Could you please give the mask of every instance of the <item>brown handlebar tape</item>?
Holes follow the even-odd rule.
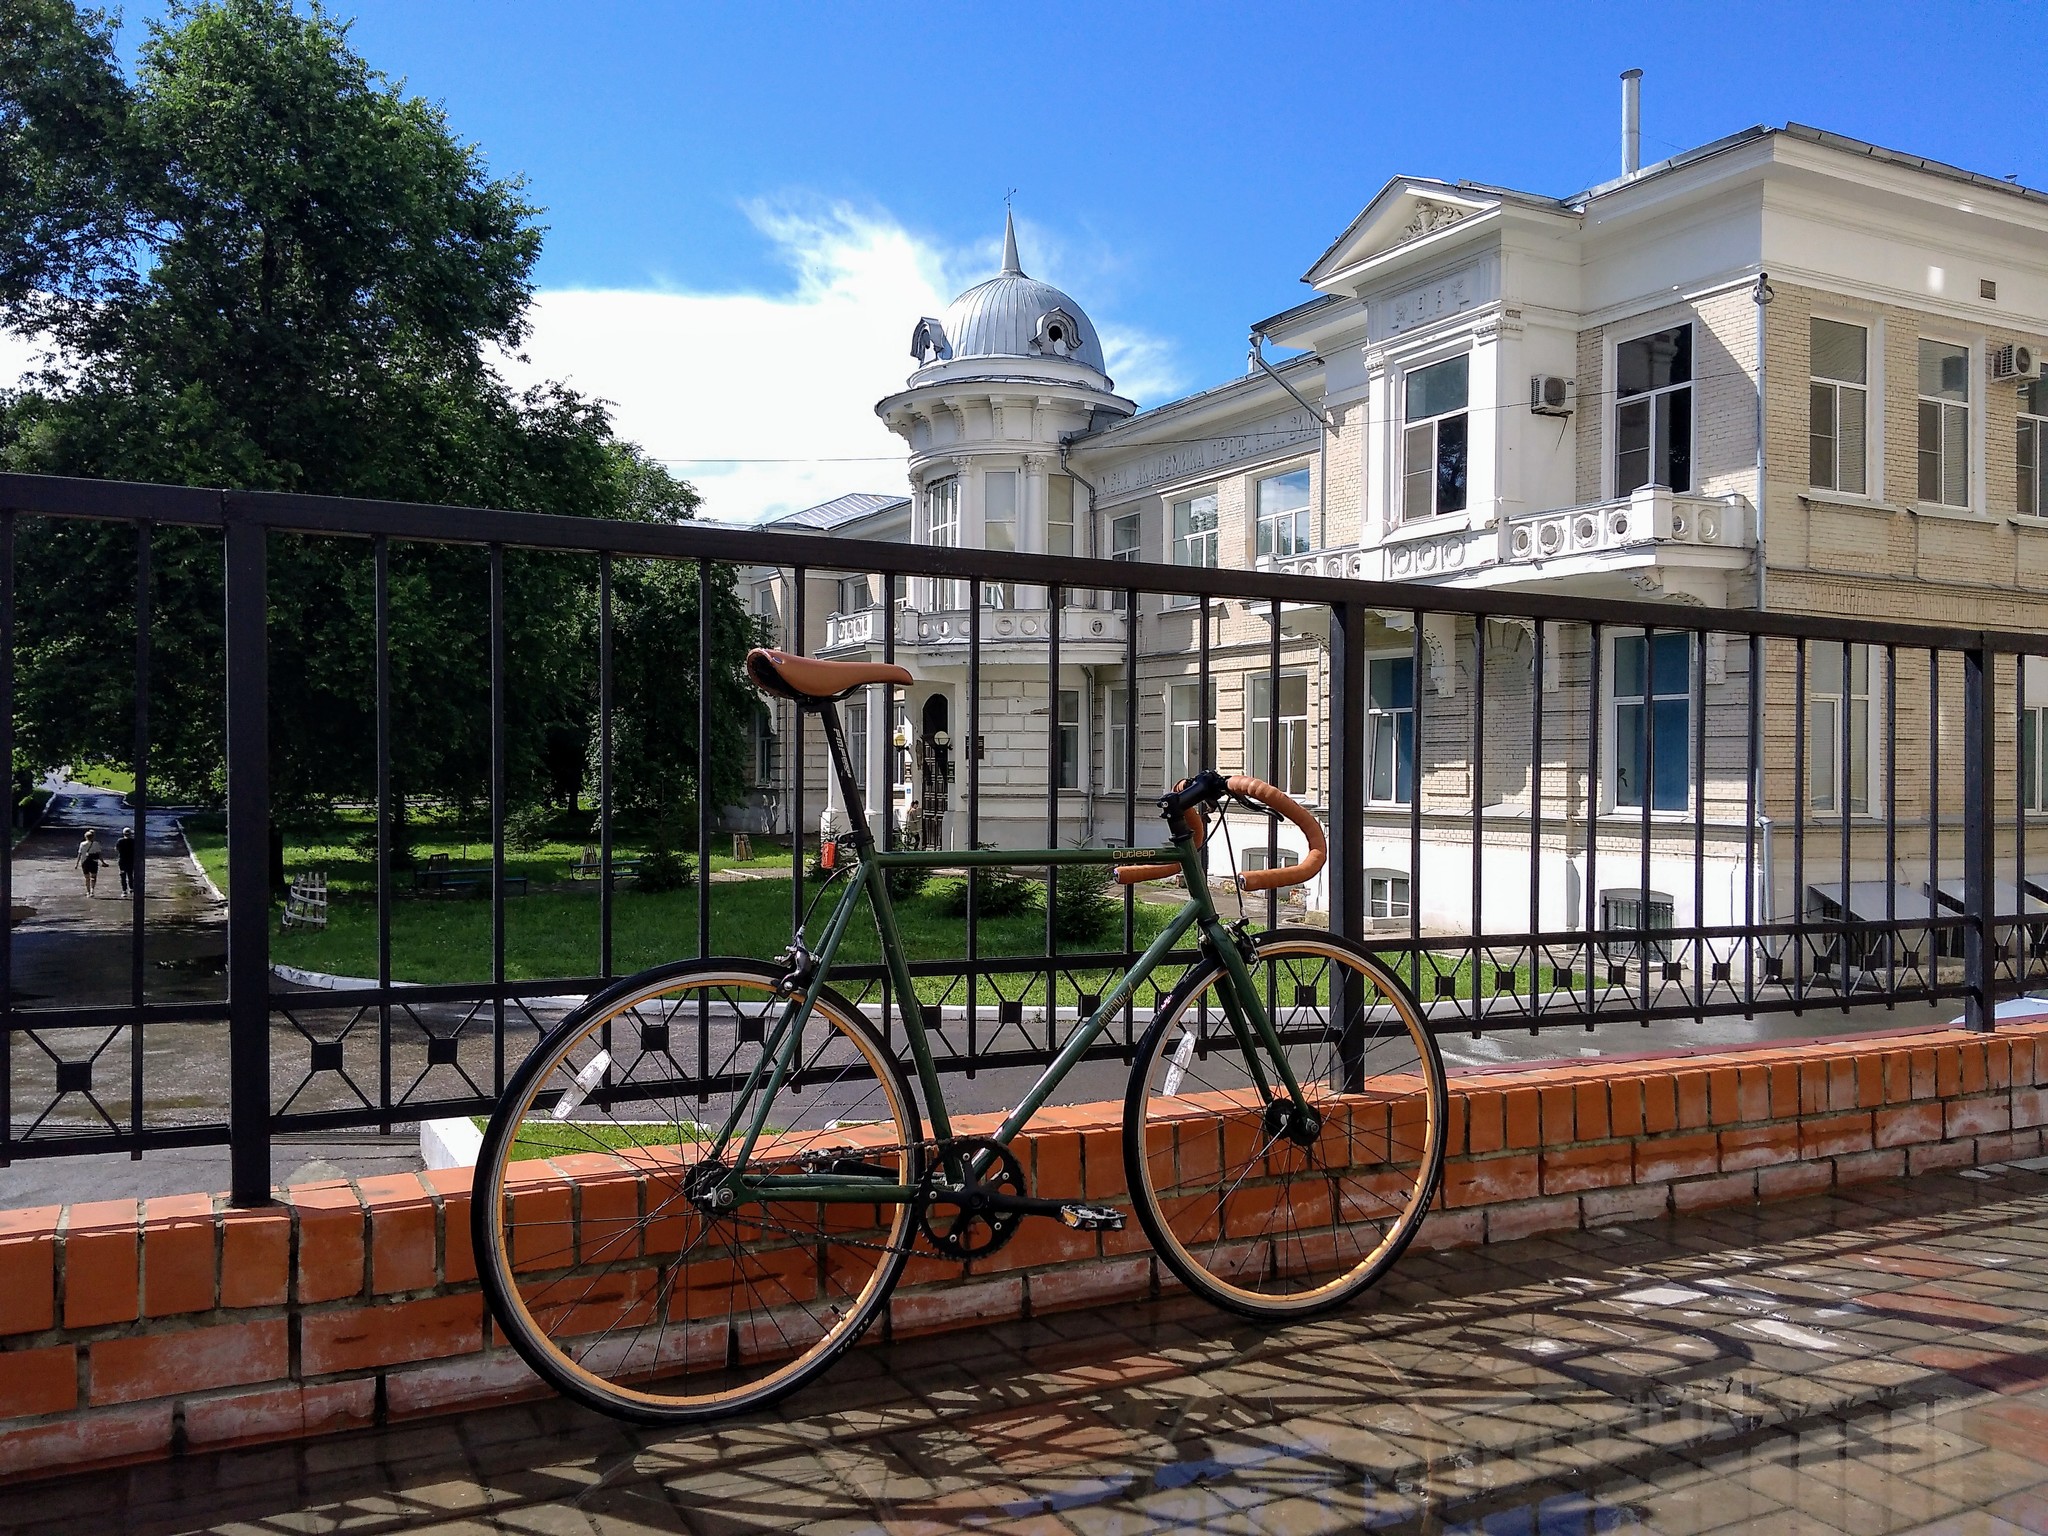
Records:
[[[1327,862],[1327,839],[1319,821],[1289,795],[1267,782],[1247,775],[1235,775],[1225,782],[1230,794],[1256,802],[1285,817],[1302,831],[1307,841],[1307,853],[1299,863],[1270,869],[1245,872],[1239,878],[1242,888],[1248,891],[1270,890],[1304,883],[1318,874]],[[1179,863],[1118,866],[1115,872],[1119,883],[1130,884],[1171,877],[1182,872]],[[1190,811],[1187,820],[1198,848],[1204,835],[1203,823]]]

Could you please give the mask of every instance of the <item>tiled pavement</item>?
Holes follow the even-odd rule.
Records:
[[[1336,1532],[1365,1528],[1438,1533],[1951,1533],[1966,1536],[2048,1531],[2048,1175],[2019,1167],[1862,1187],[1827,1198],[1410,1258],[1374,1299],[1341,1316],[1269,1331],[1224,1318],[1181,1297],[863,1351],[778,1415],[708,1432],[632,1431],[553,1402],[427,1421],[301,1446],[237,1451],[0,1492],[0,1529],[62,1533],[411,1533],[458,1536],[681,1532]]]

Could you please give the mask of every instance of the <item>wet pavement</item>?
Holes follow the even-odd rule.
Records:
[[[1271,1330],[1236,1322],[1187,1299],[1077,1313],[860,1351],[777,1414],[687,1433],[627,1429],[554,1400],[296,1445],[242,1450],[0,1491],[0,1527],[29,1536],[81,1533],[484,1533],[1007,1532],[1062,1536],[1163,1531],[1537,1533],[2010,1536],[2048,1527],[2048,1175],[2018,1167],[1860,1187],[1838,1196],[1407,1258],[1371,1299],[1336,1317]]]

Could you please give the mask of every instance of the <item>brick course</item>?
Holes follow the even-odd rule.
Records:
[[[486,1320],[468,1242],[467,1170],[297,1187],[265,1211],[228,1211],[219,1196],[0,1212],[0,1479],[166,1456],[178,1449],[322,1434],[392,1417],[467,1407],[544,1391]],[[1449,1249],[1563,1228],[1599,1228],[1698,1209],[1813,1194],[1876,1179],[2040,1155],[2048,1112],[2048,1025],[2021,1024],[1986,1037],[1948,1030],[1846,1041],[1791,1042],[1680,1060],[1587,1061],[1469,1075],[1452,1084],[1451,1149],[1443,1188],[1417,1242]],[[971,1274],[925,1255],[914,1258],[876,1338],[972,1327],[998,1317],[1149,1296],[1174,1286],[1133,1220],[1122,1233],[1074,1233],[1040,1222]],[[1018,1147],[1041,1194],[1127,1203],[1118,1103],[1048,1110]],[[634,1195],[589,1186],[581,1206],[586,1223],[617,1222]],[[1169,1131],[1161,1145],[1176,1157],[1216,1159],[1215,1137],[1180,1147]],[[560,1184],[542,1178],[532,1196],[556,1200]],[[967,1117],[962,1132],[986,1132],[995,1117]]]

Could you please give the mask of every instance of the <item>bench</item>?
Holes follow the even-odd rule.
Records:
[[[429,863],[414,871],[414,889],[419,892],[438,892],[460,894],[489,888],[494,873],[490,867],[456,867],[429,859]],[[504,888],[507,895],[527,893],[529,880],[528,876],[507,874],[504,878]]]
[[[604,865],[600,856],[586,849],[583,856],[567,866],[571,880],[599,879]],[[625,859],[615,858],[610,862],[613,881],[623,878],[637,878],[641,861],[637,859]]]

